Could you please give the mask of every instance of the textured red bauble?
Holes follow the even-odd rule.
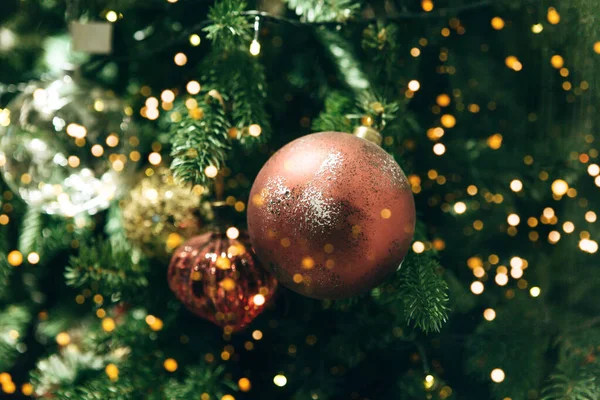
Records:
[[[248,206],[248,231],[258,258],[273,272],[281,284],[308,297],[336,299],[353,296],[379,285],[386,277],[398,269],[409,248],[414,233],[415,208],[410,186],[404,173],[392,157],[377,145],[366,140],[349,134],[336,132],[324,132],[304,136],[283,147],[270,158],[258,175],[253,185]]]
[[[190,239],[175,251],[172,257],[168,272],[169,286],[179,300],[192,312],[232,332],[241,330],[260,314],[274,294],[277,286],[277,281],[271,274],[259,265],[246,232],[233,228],[226,230],[216,229]]]

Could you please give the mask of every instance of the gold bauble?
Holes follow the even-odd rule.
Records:
[[[142,249],[147,256],[166,257],[185,240],[197,234],[201,225],[201,221],[206,215],[206,208],[202,206],[202,199],[205,189],[200,186],[191,187],[177,184],[167,168],[159,168],[155,170],[148,169],[139,182],[125,199],[120,202],[123,216],[123,223],[126,235],[132,244]]]

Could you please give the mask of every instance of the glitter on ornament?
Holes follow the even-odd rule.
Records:
[[[152,175],[143,177],[126,198],[119,203],[122,210],[124,230],[128,239],[135,245],[142,249],[146,255],[163,257],[168,255],[184,241],[194,235],[199,231],[202,219],[207,219],[211,217],[211,213],[206,207],[202,207],[202,197],[205,190],[199,186],[192,188],[176,184],[168,168],[157,168]]]
[[[234,332],[242,329],[261,313],[275,293],[278,281],[259,265],[246,232],[240,229],[236,239],[229,238],[225,228],[216,227],[205,233],[189,240],[176,250],[170,264],[168,274],[169,286],[179,300],[192,312],[222,327],[227,331]]]
[[[258,257],[276,276],[283,285],[306,296],[316,298],[342,298],[358,294],[379,284],[390,274],[397,270],[411,243],[415,219],[414,203],[409,182],[395,160],[376,144],[353,135],[335,132],[328,132],[309,135],[296,140],[279,150],[264,166],[253,185],[248,206],[248,225],[251,239]]]
[[[0,158],[4,160],[3,175],[6,182],[29,205],[50,214],[73,216],[83,213],[93,214],[108,207],[109,203],[128,188],[129,173],[133,171],[134,164],[127,156],[134,149],[130,142],[132,128],[130,119],[125,112],[126,105],[111,92],[104,90],[78,78],[75,73],[68,72],[54,81],[33,83],[6,107],[6,123],[0,126]]]

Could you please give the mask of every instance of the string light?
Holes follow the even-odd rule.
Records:
[[[408,89],[414,92],[418,91],[420,89],[420,85],[419,81],[415,80],[410,80],[408,84]]]
[[[569,187],[566,181],[562,180],[563,179],[560,179],[556,180],[552,183],[551,188],[553,193],[558,196],[562,196],[567,193]]]
[[[543,30],[543,25],[540,23],[532,25],[531,30],[534,34],[538,34],[542,32]]]
[[[192,34],[191,36],[190,34],[189,40],[190,44],[195,47],[201,44],[201,40],[200,36],[196,34]]]
[[[162,101],[169,103],[173,102],[175,98],[175,95],[173,91],[169,90],[165,90],[161,93],[161,97]]]
[[[446,114],[441,117],[441,123],[444,127],[449,128],[453,128],[456,124],[456,119],[453,115],[449,114]]]
[[[244,377],[238,380],[238,386],[242,392],[249,392],[251,388],[251,383],[249,379]]]
[[[115,11],[111,10],[107,12],[105,17],[107,21],[112,22],[116,22],[118,18],[118,14]]]
[[[445,153],[446,149],[445,145],[441,143],[438,143],[433,146],[433,153],[439,156],[443,155]]]
[[[508,282],[508,276],[505,274],[497,274],[495,277],[495,281],[499,286],[503,286],[507,284]]]
[[[515,192],[520,192],[523,188],[523,184],[520,180],[516,179],[510,182],[510,189]]]
[[[255,340],[261,340],[263,336],[263,334],[260,330],[256,330],[252,332],[252,338]]]
[[[598,244],[596,241],[588,239],[589,238],[584,238],[580,240],[579,244],[579,248],[583,251],[592,254],[597,252],[598,250]]]
[[[508,225],[515,226],[519,225],[520,221],[520,217],[516,214],[512,213],[507,218]]]
[[[428,390],[432,388],[435,384],[435,379],[433,375],[429,374],[425,376],[424,383],[424,388]]]
[[[484,292],[484,286],[482,282],[478,281],[475,281],[471,284],[470,289],[474,294],[478,295]]]
[[[425,246],[423,242],[419,241],[415,241],[412,246],[413,251],[418,254],[423,252],[425,250]]]
[[[499,383],[505,380],[505,374],[503,370],[499,368],[495,368],[497,369],[493,369],[490,374],[491,379],[496,383]]]
[[[422,8],[425,12],[429,12],[433,10],[434,6],[432,1],[430,0],[422,0],[421,4]]]
[[[104,318],[102,321],[102,329],[106,332],[113,332],[116,326],[115,321],[111,318]]]
[[[467,207],[465,203],[463,202],[457,202],[454,206],[454,211],[458,214],[463,214],[467,209]]]
[[[65,346],[69,344],[71,341],[70,335],[69,334],[65,332],[61,332],[56,336],[56,340],[57,344],[61,346]]]
[[[564,222],[562,227],[564,232],[567,233],[571,233],[574,231],[575,227],[573,223],[569,221],[565,221],[567,222]]]
[[[560,15],[557,10],[553,7],[549,7],[548,10],[547,15],[547,19],[549,23],[555,25],[559,23],[560,21]]]
[[[167,370],[169,372],[173,372],[177,370],[178,366],[177,362],[173,358],[169,358],[164,361],[163,365],[166,371]]]
[[[284,375],[280,374],[277,374],[273,379],[274,384],[279,387],[284,387],[287,383],[287,379]]]
[[[491,26],[496,30],[500,30],[504,28],[505,24],[504,20],[502,18],[498,17],[493,17],[491,21]]]
[[[500,148],[501,147],[503,138],[501,134],[497,133],[492,135],[487,139],[487,144],[491,149],[496,150]]]
[[[538,297],[541,293],[541,289],[539,287],[535,286],[531,288],[530,289],[530,295],[533,297]]]
[[[256,56],[260,53],[261,47],[260,43],[255,39],[253,40],[252,41],[249,49],[250,53],[254,56]]]
[[[586,212],[585,217],[586,221],[592,223],[596,221],[597,220],[597,216],[595,212],[591,211],[587,211],[589,212]]]
[[[23,260],[23,255],[17,250],[13,250],[8,254],[7,259],[8,263],[12,266],[18,266],[22,264]]]
[[[258,294],[253,297],[253,301],[255,305],[260,306],[264,305],[266,300],[264,296],[262,294]]]
[[[158,165],[160,164],[162,160],[162,156],[157,152],[151,152],[148,157],[148,161],[153,165]]]
[[[201,88],[201,86],[199,82],[192,80],[191,82],[190,80],[186,86],[186,90],[187,90],[189,94],[194,95],[198,94],[200,92]]]
[[[512,268],[510,272],[511,277],[515,279],[518,279],[522,277],[523,275],[523,270],[519,268]]]
[[[254,137],[257,137],[261,135],[262,131],[262,129],[260,125],[256,124],[253,124],[249,126],[249,134]]]
[[[30,383],[24,383],[21,388],[22,393],[26,396],[29,396],[33,394],[34,389],[32,384]]]
[[[555,230],[553,231],[551,231],[548,235],[548,240],[551,244],[555,244],[556,243],[560,240],[561,236],[559,232]]]
[[[187,62],[187,57],[184,53],[180,52],[174,56],[174,61],[177,66],[184,66]]]
[[[16,386],[13,381],[2,382],[2,389],[5,393],[10,394],[14,393],[16,390]]]
[[[516,56],[512,56],[505,57],[505,64],[508,68],[513,69],[513,70],[518,72],[522,69],[522,65],[521,63]]]
[[[441,107],[446,107],[450,104],[451,100],[450,96],[444,93],[439,95],[438,95],[436,99],[436,103]]]
[[[218,173],[218,169],[214,166],[210,165],[205,168],[204,172],[207,177],[212,178],[216,177]]]
[[[233,240],[238,238],[240,233],[238,229],[235,227],[229,227],[226,232],[226,234],[228,238]]]
[[[256,16],[255,18],[254,25],[254,37],[250,45],[250,46],[249,50],[251,55],[255,56],[259,55],[259,54],[261,50],[261,46],[259,42],[258,41],[258,37],[260,26],[260,17]]]
[[[554,68],[559,69],[563,67],[564,63],[564,59],[559,55],[553,55],[550,60],[551,64]]]
[[[115,364],[111,363],[105,367],[105,372],[111,381],[115,381],[118,380],[119,372],[118,368]]]
[[[485,310],[484,309],[483,317],[488,321],[493,321],[496,317],[496,313],[493,309],[489,308]]]

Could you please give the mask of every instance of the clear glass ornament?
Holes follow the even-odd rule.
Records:
[[[66,71],[60,78],[50,82],[37,82],[32,84],[8,105],[0,119],[0,163],[3,167],[3,177],[10,187],[29,205],[50,214],[72,216],[85,212],[93,214],[108,207],[111,200],[128,188],[130,174],[138,157],[130,157],[140,141],[134,136],[130,118],[131,110],[126,108],[123,102],[112,93],[77,77],[75,73]]]

